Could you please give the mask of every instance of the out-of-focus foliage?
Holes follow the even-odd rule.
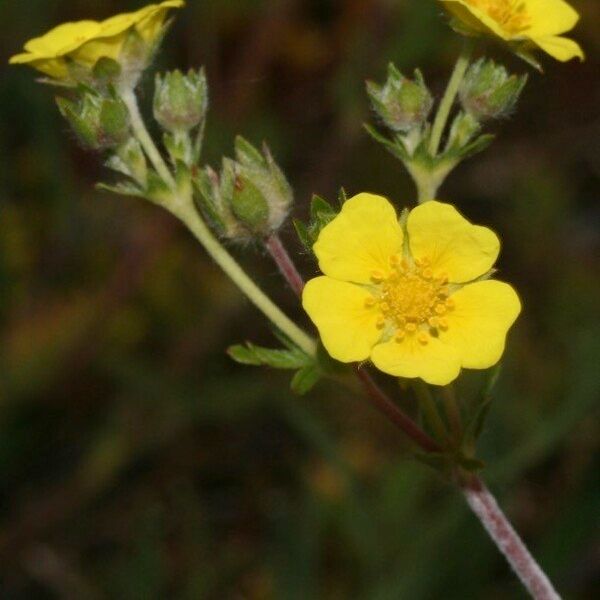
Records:
[[[97,161],[69,139],[48,88],[37,85],[30,70],[3,66],[23,41],[66,19],[101,18],[140,5],[136,2],[76,0],[1,0],[0,61],[0,595],[4,598],[144,598],[410,599],[521,598],[519,585],[456,493],[423,466],[412,462],[396,431],[358,395],[324,384],[303,398],[291,397],[284,372],[259,372],[233,363],[225,349],[247,338],[270,347],[274,342],[262,317],[242,299],[182,227],[150,204],[94,191],[93,184],[106,175]],[[525,310],[513,334],[481,447],[489,482],[557,586],[570,598],[590,598],[599,568],[594,525],[599,497],[596,460],[600,346],[598,250],[600,7],[597,2],[573,2],[583,15],[576,35],[587,49],[587,63],[549,64],[546,76],[532,74],[516,115],[497,126],[498,142],[452,175],[441,198],[458,204],[473,220],[497,228],[504,240],[500,274],[521,291]],[[434,1],[386,0],[191,0],[169,35],[158,68],[206,67],[213,101],[207,131],[207,159],[215,166],[239,133],[257,145],[266,138],[296,190],[295,216],[306,219],[311,192],[334,199],[341,184],[351,193],[367,189],[409,204],[415,193],[398,163],[364,133],[361,123],[369,118],[364,79],[383,80],[389,60],[405,71],[420,67],[438,98],[459,45]],[[274,266],[257,250],[236,251],[278,302],[308,326],[291,292],[282,286]],[[492,45],[487,52],[519,73],[525,67]],[[303,252],[290,224],[283,234],[295,252]],[[144,82],[147,115],[151,113],[152,74]],[[317,270],[304,253],[300,263],[306,276]],[[468,377],[465,387],[480,385],[479,377]]]

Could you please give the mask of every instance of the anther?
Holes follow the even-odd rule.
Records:
[[[376,270],[375,270],[371,272],[371,278],[374,283],[380,283],[385,279],[385,275],[382,271]]]
[[[417,326],[416,324],[412,322],[408,322],[405,327],[406,331],[410,333],[413,333],[417,331]]]
[[[397,343],[401,343],[405,338],[406,333],[402,330],[397,330],[395,334],[395,340]]]
[[[427,345],[429,342],[429,337],[427,333],[423,332],[420,332],[418,336],[418,341],[423,345]]]
[[[379,329],[383,329],[385,325],[385,320],[383,317],[379,317],[376,322],[376,327]]]
[[[435,305],[435,311],[438,315],[442,315],[446,313],[447,309],[445,305],[446,304],[439,303]]]
[[[384,312],[389,312],[390,310],[390,305],[386,302],[382,302],[380,305],[380,309]]]
[[[445,331],[446,330],[447,330],[449,326],[446,318],[440,318],[439,321],[439,328]]]
[[[450,298],[447,298],[445,301],[445,305],[448,309],[452,309],[455,308],[455,303],[454,299]]]
[[[428,319],[428,323],[430,327],[435,329],[436,328],[439,326],[439,321],[440,321],[438,317],[431,317]]]
[[[375,298],[371,296],[365,300],[364,304],[366,308],[372,308],[376,303],[377,302]]]

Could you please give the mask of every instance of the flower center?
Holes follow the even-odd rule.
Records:
[[[367,306],[377,306],[382,313],[378,325],[382,329],[387,325],[394,329],[394,336],[397,342],[402,342],[408,334],[417,334],[419,342],[427,344],[432,334],[437,335],[439,329],[447,330],[448,324],[445,314],[454,307],[454,301],[449,297],[448,278],[444,275],[434,275],[427,259],[415,260],[412,264],[395,254],[391,259],[391,273],[386,277],[378,272],[372,273],[372,280],[379,285],[379,294],[367,300]]]
[[[467,0],[470,5],[484,12],[506,31],[512,34],[516,34],[526,29],[530,22],[530,18],[526,9],[526,2],[523,0]]]

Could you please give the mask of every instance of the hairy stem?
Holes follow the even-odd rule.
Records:
[[[376,383],[365,369],[356,366],[355,370],[359,378],[368,394],[368,397],[372,404],[417,445],[426,452],[432,452],[439,453],[442,449],[439,444],[424,431],[390,399]]]
[[[190,202],[173,212],[183,221],[213,259],[246,296],[270,321],[299,347],[309,355],[315,355],[317,346],[315,340],[300,328],[284,314],[256,284],[226,250],[210,230],[199,214],[192,202]]]
[[[496,545],[505,557],[524,586],[535,600],[560,600],[560,597],[547,577],[512,526],[492,495],[480,478],[475,477],[461,489],[470,508],[479,519]]]
[[[280,310],[246,273],[212,233],[197,211],[192,198],[183,198],[179,197],[175,180],[148,132],[140,112],[135,93],[129,89],[122,89],[120,93],[130,112],[132,128],[134,133],[160,177],[172,189],[172,202],[164,204],[166,208],[186,225],[213,259],[254,305],[279,329],[307,354],[315,355],[317,346],[315,340],[300,328]]]
[[[438,443],[417,425],[377,384],[366,370],[357,365],[354,370],[366,393],[368,398],[375,408],[381,412],[409,438],[425,452],[440,452],[441,448]],[[275,234],[265,241],[265,247],[277,265],[280,271],[296,295],[300,296],[304,286],[304,282],[292,259],[278,236]]]
[[[265,247],[274,260],[283,276],[297,296],[301,296],[302,291],[304,287],[304,282],[294,263],[289,255],[277,233],[273,233],[265,242]]]
[[[118,91],[122,99],[129,111],[131,122],[131,126],[134,133],[156,171],[163,180],[173,190],[177,187],[173,176],[151,137],[146,127],[142,116],[140,112],[136,96],[134,90],[129,87],[124,87]]]
[[[429,152],[432,157],[437,156],[443,133],[446,127],[451,110],[459,90],[460,85],[468,68],[473,48],[472,40],[465,40],[461,53],[457,61],[436,115],[432,129],[429,147]]]

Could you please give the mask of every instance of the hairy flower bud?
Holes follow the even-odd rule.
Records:
[[[478,121],[483,122],[490,119],[496,119],[508,116],[514,108],[527,81],[527,76],[510,75],[504,67],[491,60],[487,60],[482,58],[470,67],[461,86],[459,93],[463,108]]]
[[[383,87],[369,80],[366,84],[367,92],[374,110],[388,128],[397,133],[406,133],[423,124],[428,117],[433,105],[433,99],[419,70],[415,70],[415,79],[411,80],[403,76],[391,62],[388,67],[388,78]]]
[[[220,177],[210,167],[201,172],[196,178],[194,182],[200,193],[206,211],[225,237],[241,240],[267,236],[281,227],[293,202],[292,190],[284,175],[275,162],[266,144],[261,153],[243,138],[238,136],[235,143],[235,152],[236,160],[224,159]]]
[[[169,72],[162,76],[157,73],[154,101],[154,117],[164,129],[173,133],[180,132],[187,132],[197,126],[204,120],[208,106],[208,88],[204,70],[197,71],[191,70],[185,75],[179,70]]]
[[[74,102],[61,97],[56,99],[60,112],[69,123],[84,146],[96,150],[102,150],[116,147],[128,140],[130,133],[129,128],[130,122],[128,109],[120,98],[115,95],[106,96],[91,90],[85,90],[80,98]]]

